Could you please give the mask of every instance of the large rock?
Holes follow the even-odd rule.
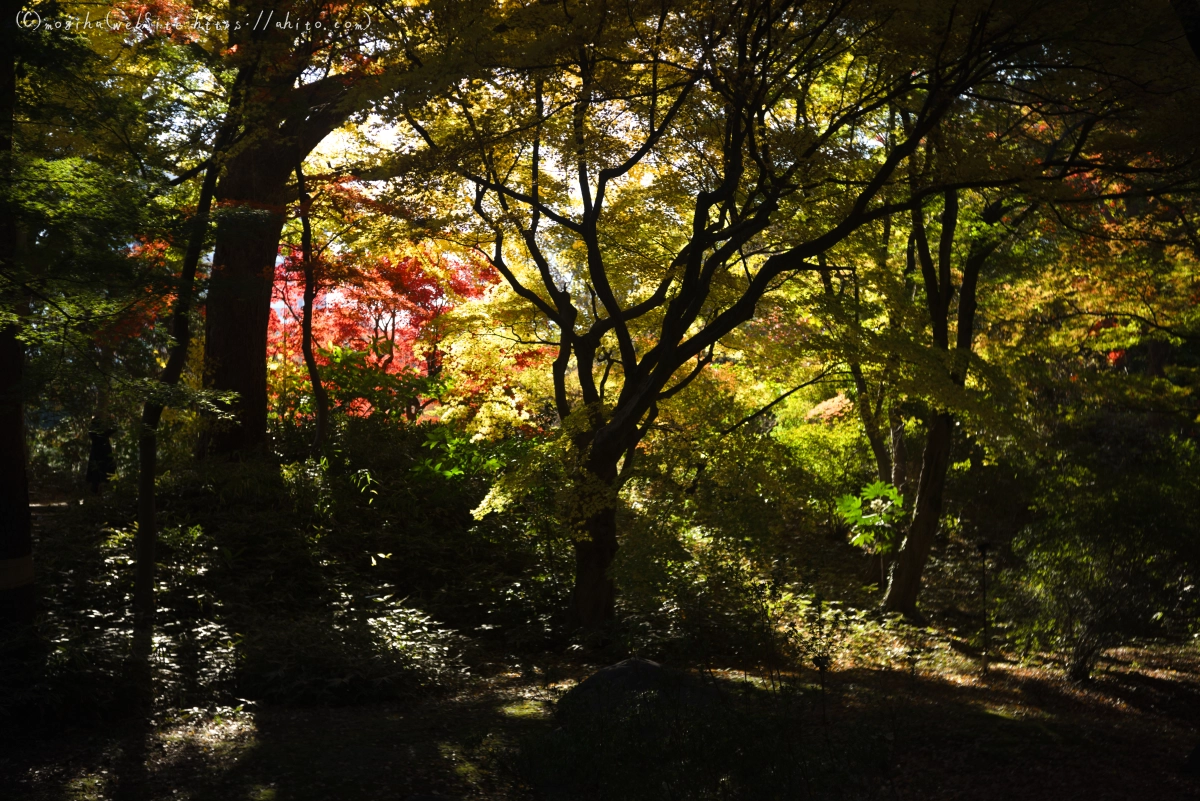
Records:
[[[716,688],[706,684],[693,675],[670,669],[650,660],[634,657],[600,669],[566,693],[558,702],[556,711],[561,720],[567,723],[585,718],[618,714],[639,703],[667,706],[683,705],[694,706],[721,703],[724,695]]]

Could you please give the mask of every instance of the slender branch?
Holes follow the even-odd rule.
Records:
[[[743,418],[733,425],[719,432],[720,436],[725,436],[765,414],[772,408],[800,390],[818,383],[833,372],[833,368],[827,368],[813,378],[789,390],[761,408]]]
[[[689,385],[703,370],[706,366],[712,362],[713,356],[713,349],[711,346],[708,353],[697,360],[697,364],[686,376],[673,386],[659,393],[657,399],[660,401],[668,399]]]

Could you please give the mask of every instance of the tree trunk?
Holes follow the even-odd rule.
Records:
[[[962,266],[962,279],[958,291],[959,298],[954,350],[950,351],[949,310],[954,291],[951,264],[959,207],[957,190],[947,190],[936,264],[925,232],[923,214],[919,207],[913,209],[913,232],[910,247],[910,264],[913,270],[919,257],[935,349],[949,356],[949,379],[958,387],[964,386],[970,364],[977,299],[977,287],[981,269],[1008,235],[975,239]],[[907,537],[896,558],[883,604],[884,610],[898,612],[915,621],[923,620],[916,607],[923,571],[940,523],[943,493],[949,464],[954,418],[947,410],[935,414],[929,426],[912,518]],[[1033,210],[1031,205],[1017,219],[1014,228]]]
[[[608,572],[615,558],[618,548],[616,532],[616,507],[608,507],[594,515],[586,522],[585,530],[588,538],[575,541],[576,568],[574,589],[572,595],[572,624],[585,629],[596,629],[612,619],[615,611],[615,583]]]
[[[23,400],[24,345],[18,338],[18,327],[14,324],[0,328],[0,626],[12,625],[18,629],[28,629],[33,622],[35,593],[32,547],[32,521],[29,504]],[[0,38],[5,50],[0,62],[0,181],[0,262],[10,277],[16,273],[16,219],[11,195],[15,98],[15,25],[5,20]],[[11,295],[6,301],[16,301]]]
[[[949,412],[939,412],[934,417],[930,425],[922,460],[922,468],[913,515],[905,541],[893,564],[888,590],[883,602],[884,610],[899,612],[912,619],[921,620],[916,608],[922,574],[938,529],[942,506],[942,498],[949,462],[954,419]]]
[[[24,348],[17,336],[17,325],[9,325],[0,330],[0,625],[24,628],[32,623],[34,615],[35,588],[32,550],[32,521],[29,504],[25,435],[22,396]]]
[[[591,513],[579,527],[584,536],[575,540],[576,566],[570,613],[571,623],[578,628],[594,630],[611,621],[615,614],[615,582],[609,573],[618,549],[617,528],[617,509],[615,492],[609,492],[618,486],[620,479],[618,467],[622,452],[630,455],[641,434],[635,427],[623,438],[615,435],[613,430],[602,427],[576,440],[576,447],[590,455],[583,468],[586,475],[578,490],[589,495],[580,502],[585,514]],[[623,449],[614,442],[630,443]]]
[[[891,481],[893,469],[892,458],[880,427],[879,420],[871,406],[867,383],[860,365],[855,362],[850,362],[850,368],[856,389],[855,406],[857,410],[876,463],[878,480],[886,483]]]
[[[309,375],[316,408],[316,430],[313,447],[318,452],[325,440],[328,426],[329,408],[328,394],[322,383],[313,348],[312,326],[313,308],[317,289],[312,244],[311,228],[308,211],[310,198],[306,191],[302,165],[298,163],[296,169],[299,190],[300,216],[302,223],[302,253],[305,280],[302,328],[302,351]]]
[[[165,404],[160,400],[152,398],[144,404],[139,435],[139,463],[137,517],[138,524],[135,542],[135,573],[133,600],[135,630],[145,633],[152,629],[155,610],[154,592],[157,542],[156,504],[157,430]],[[218,170],[217,162],[231,129],[227,126],[216,142],[213,155],[202,182],[197,212],[184,256],[171,323],[172,344],[166,365],[158,380],[166,387],[176,386],[182,374],[191,340],[190,316],[196,273],[208,228],[208,218],[213,199]]]
[[[205,450],[210,453],[229,454],[259,450],[265,445],[267,430],[267,338],[277,252],[284,222],[284,208],[290,166],[283,167],[278,162],[296,163],[279,147],[245,152],[231,163],[216,196],[227,207],[217,224],[216,243],[206,308],[205,387],[238,393],[230,408],[235,420],[219,422],[211,432]]]

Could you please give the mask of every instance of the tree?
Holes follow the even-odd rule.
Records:
[[[933,185],[897,204],[881,195],[961,95],[1037,57],[1034,7],[868,8],[847,2],[816,4],[751,0],[719,10],[689,4],[584,8],[570,14],[541,7],[530,11],[523,23],[540,31],[543,49],[497,69],[489,81],[459,87],[445,102],[402,110],[431,152],[473,187],[475,212],[490,233],[489,257],[514,291],[536,310],[533,339],[555,345],[554,398],[578,487],[574,620],[595,627],[613,613],[614,585],[606,573],[617,549],[615,494],[659,408],[710,364],[722,339],[754,316],[756,304],[799,273],[821,269],[812,261],[872,222],[919,205],[942,189]],[[905,108],[912,122],[886,154],[862,143],[883,134],[890,107]]]
[[[304,181],[314,192],[298,211],[301,230],[285,232],[286,254],[276,268],[268,343],[271,418],[287,425],[309,417],[319,425],[320,408],[312,375],[316,367],[331,411],[354,415],[380,414],[414,422],[446,390],[443,367],[446,316],[463,301],[478,298],[499,279],[494,270],[477,259],[465,258],[424,245],[403,242],[407,238],[388,223],[395,207],[372,198],[361,183],[351,178],[325,175]],[[308,375],[307,389],[301,387],[300,367]]]
[[[7,610],[26,623],[34,612],[24,402],[46,387],[47,351],[55,353],[57,374],[85,375],[90,384],[102,370],[112,370],[119,332],[142,321],[158,301],[156,255],[163,221],[146,200],[168,192],[171,184],[163,176],[171,155],[152,127],[156,117],[180,112],[171,57],[158,58],[159,76],[142,69],[144,52],[122,43],[115,48],[106,30],[93,41],[60,33],[49,25],[70,19],[63,7],[44,8],[44,27],[18,30],[11,21],[4,24],[3,131],[0,142],[2,244],[0,248],[0,434],[4,440],[0,464],[0,553],[13,554],[0,582]],[[125,57],[127,70],[111,68]]]
[[[242,85],[238,138],[227,159],[214,196],[225,211],[218,220],[205,320],[205,383],[209,388],[239,393],[234,406],[236,425],[215,430],[210,447],[220,453],[259,447],[266,433],[266,341],[274,267],[284,220],[284,208],[289,199],[288,181],[305,156],[356,108],[346,98],[366,70],[354,61],[362,37],[346,39],[329,24],[323,33],[297,35],[288,29],[272,29],[269,23],[266,29],[230,30],[226,47],[238,84]],[[298,24],[331,21],[328,8],[316,3],[305,9],[285,9],[296,14]],[[232,2],[228,11],[231,21],[251,14],[249,8]],[[274,3],[263,10],[271,16],[286,10]],[[313,80],[314,69],[324,73]],[[317,65],[324,56],[324,69]]]
[[[323,444],[328,430],[329,402],[328,393],[322,383],[313,347],[313,307],[317,292],[311,227],[308,207],[311,201],[306,188],[302,165],[297,164],[296,174],[299,191],[299,213],[302,224],[302,235],[301,256],[303,260],[304,286],[304,305],[302,323],[302,351],[315,402],[316,430],[314,437],[314,450],[319,450]]]
[[[230,30],[226,54],[245,89],[238,141],[225,164],[215,197],[224,210],[217,223],[213,268],[206,301],[205,386],[221,392],[237,392],[233,426],[216,426],[205,448],[216,454],[255,450],[263,445],[267,429],[267,344],[272,280],[288,201],[296,195],[289,182],[297,167],[325,137],[354,115],[367,111],[391,94],[423,97],[436,93],[469,65],[471,50],[467,43],[484,31],[490,11],[456,3],[413,6],[384,1],[349,5],[315,2],[299,8],[270,4],[262,13],[288,15],[296,27]],[[428,39],[447,38],[453,45],[452,56],[428,65],[422,60]],[[250,7],[231,2],[230,20],[247,17]],[[370,25],[345,24],[355,14],[372,20]]]
[[[821,271],[825,303],[818,305],[836,332],[834,356],[846,360],[854,381],[856,405],[882,481],[890,472],[897,485],[903,485],[905,458],[895,458],[905,444],[902,430],[883,414],[905,396],[914,408],[928,407],[924,449],[909,534],[890,574],[884,608],[916,617],[920,576],[942,516],[945,483],[955,425],[984,426],[1003,406],[994,388],[995,378],[1014,366],[1003,354],[993,353],[987,381],[968,381],[971,365],[982,364],[972,353],[983,268],[993,259],[1002,242],[1013,243],[1011,225],[1019,225],[1039,204],[1062,216],[1062,209],[1114,202],[1117,197],[1155,194],[1188,185],[1185,167],[1190,157],[1171,137],[1159,139],[1167,146],[1147,159],[1143,142],[1159,137],[1185,96],[1184,83],[1171,71],[1127,63],[1118,48],[1102,48],[1080,30],[1100,23],[1102,16],[1078,22],[1068,35],[1046,40],[1046,62],[1060,65],[1043,76],[1035,95],[1011,72],[1005,82],[990,82],[975,88],[947,114],[908,163],[910,189],[929,200],[913,208],[907,221],[901,215],[885,220],[879,242],[860,241],[829,256],[847,268]],[[1040,246],[1044,250],[1045,224],[1031,230],[1028,246],[1007,259],[1029,262],[1028,269],[1050,271],[1034,254]],[[1157,17],[1149,16],[1145,27],[1127,31],[1146,51],[1169,55],[1154,38]],[[902,276],[889,271],[888,242],[908,229]],[[927,221],[921,208],[937,195],[927,191],[943,187],[940,220]],[[974,196],[973,211],[960,228],[960,199]],[[833,290],[832,273],[854,289],[851,298]],[[1015,273],[1008,267],[994,279],[996,286]],[[1024,65],[1025,77],[1042,69],[1030,62]],[[914,318],[911,298],[921,298],[921,310]],[[897,109],[898,122],[910,125],[905,109]],[[892,449],[882,432],[892,422]],[[1142,108],[1148,95],[1156,97],[1151,109]],[[994,311],[1012,316],[1017,310],[998,308]]]
[[[913,209],[909,250],[910,266],[919,267],[932,335],[932,346],[938,353],[950,385],[962,389],[966,384],[974,339],[978,289],[981,272],[997,249],[1019,229],[1029,210],[1028,206],[1001,225],[1005,212],[1002,200],[993,201],[981,211],[977,232],[971,238],[961,262],[961,278],[956,288],[953,282],[952,265],[960,212],[959,190],[951,189],[945,191],[936,258],[930,244],[922,208]],[[916,605],[921,576],[941,520],[943,494],[950,458],[955,416],[948,408],[936,408],[929,419],[913,513],[906,536],[891,569],[883,606],[888,610],[919,618]],[[951,302],[957,292],[953,348],[950,340]]]

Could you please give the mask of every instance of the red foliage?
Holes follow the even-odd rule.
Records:
[[[141,291],[141,296],[114,314],[105,318],[93,333],[93,341],[102,348],[114,349],[123,343],[148,335],[157,320],[166,316],[171,305],[174,301],[174,293],[163,293],[153,286],[145,286]],[[164,275],[169,274],[166,259],[171,244],[164,240],[142,239],[129,248],[128,257],[146,262],[154,271]]]
[[[516,352],[511,355],[518,370],[523,370],[533,367],[539,367],[551,360],[554,352],[554,348],[547,346],[536,349]]]
[[[1088,336],[1096,336],[1103,330],[1116,327],[1120,324],[1115,317],[1105,317],[1094,323],[1088,330]]]
[[[806,413],[806,422],[814,422],[818,421],[831,424],[847,418],[854,404],[840,391],[837,395],[818,404]]]
[[[366,365],[388,374],[426,376],[439,371],[442,357],[438,346],[444,334],[438,320],[460,301],[482,295],[498,279],[490,267],[426,252],[415,255],[388,255],[364,258],[354,254],[322,258],[316,266],[318,284],[313,313],[313,338],[315,349],[337,347],[364,353]],[[304,282],[300,251],[292,246],[277,265],[269,330],[268,359],[302,366],[301,346]],[[358,408],[351,404],[350,412],[370,413],[369,405]],[[318,364],[329,363],[318,352]]]

